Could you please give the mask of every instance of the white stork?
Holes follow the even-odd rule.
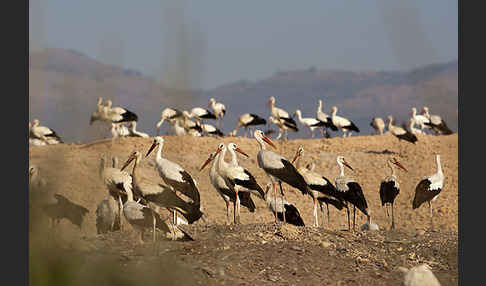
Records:
[[[423,115],[418,115],[417,113],[417,109],[414,107],[412,107],[411,112],[411,118],[414,122],[416,124],[419,126],[421,131],[424,132],[425,127],[426,128],[430,128],[430,126],[426,124],[430,123],[430,119]]]
[[[177,136],[182,136],[187,135],[187,133],[184,127],[183,120],[185,119],[180,118],[176,118],[171,122],[170,122],[172,129],[173,133]]]
[[[191,109],[192,110],[188,113],[189,117],[190,118],[194,118],[198,121],[200,121],[206,119],[217,119],[216,115],[207,109],[206,109],[199,107],[195,107]]]
[[[30,129],[30,133],[31,137],[42,140],[48,145],[53,144],[64,143],[61,138],[57,135],[55,131],[45,126],[39,126],[39,121],[38,119],[34,119],[32,125]]]
[[[394,218],[394,202],[400,191],[399,183],[395,173],[394,164],[406,172],[407,170],[399,161],[394,158],[390,158],[387,160],[387,164],[391,171],[391,174],[385,177],[382,181],[380,185],[380,191],[379,189],[380,198],[382,206],[385,206],[387,217],[388,215],[388,206],[391,205],[392,220],[391,229],[395,229]]]
[[[360,185],[353,179],[344,175],[344,166],[348,167],[349,169],[353,170],[351,166],[348,164],[343,156],[337,156],[337,163],[340,169],[340,174],[336,177],[335,182],[335,186],[338,194],[346,203],[347,214],[348,222],[348,228],[350,231],[350,220],[348,203],[351,203],[353,206],[353,231],[355,228],[355,209],[356,207],[361,211],[367,216],[368,223],[370,224],[370,214],[366,200],[362,189]]]
[[[314,226],[319,227],[317,211],[318,213],[317,206],[318,202],[322,202],[325,203],[327,208],[328,224],[330,224],[329,217],[329,209],[328,204],[331,204],[339,210],[340,210],[344,207],[344,203],[338,194],[336,189],[332,183],[324,176],[317,173],[312,170],[315,165],[309,168],[303,166],[301,159],[304,154],[304,149],[302,145],[300,145],[292,161],[293,164],[295,164],[298,171],[303,177],[305,181],[309,187],[309,191],[313,199],[313,204]]]
[[[105,155],[103,154],[100,159],[100,165],[99,174],[105,185],[109,191],[109,195],[118,201],[119,213],[123,213],[123,205],[126,200],[126,196],[127,190],[131,191],[132,187],[132,178],[130,174],[117,168],[109,167],[105,167]],[[119,227],[122,228],[121,216],[120,215]]]
[[[338,129],[333,123],[331,117],[322,111],[322,107],[323,105],[322,100],[318,100],[318,107],[316,113],[316,118],[320,121],[325,123],[325,127],[326,127],[325,131],[328,138],[330,136],[328,133],[327,128],[329,128],[333,131],[338,131]]]
[[[202,132],[204,134],[215,136],[223,137],[224,135],[222,131],[214,126],[210,124],[203,123],[199,125],[201,126]]]
[[[412,118],[410,118],[409,121],[408,129],[410,132],[411,133],[417,136],[418,135],[425,135],[425,132],[423,130],[416,128],[415,129],[415,124],[416,124],[414,119]],[[403,129],[407,129],[405,124],[404,124],[405,126],[402,126]]]
[[[282,109],[277,107],[275,107],[275,97],[271,96],[268,103],[270,104],[271,112],[271,114],[274,118],[285,121],[287,125],[292,126],[297,130],[297,125],[295,121],[292,117],[290,117],[289,113]]]
[[[204,132],[203,131],[200,124],[198,120],[195,120],[198,122],[193,122],[193,121],[189,119],[192,117],[187,111],[183,111],[183,115],[181,123],[187,133],[194,132],[190,130],[198,131],[196,132],[200,133]],[[190,134],[194,136],[194,133]],[[198,136],[202,136],[200,135],[195,135]]]
[[[106,99],[106,104],[103,108],[103,116],[105,121],[110,121],[113,123],[120,123],[127,122],[136,121],[138,120],[138,116],[134,113],[129,110],[126,109],[121,107],[112,107],[112,102],[110,99]]]
[[[216,169],[219,175],[224,179],[226,184],[231,190],[235,192],[235,196],[236,200],[234,206],[234,224],[240,224],[239,213],[240,213],[239,208],[240,203],[239,196],[239,192],[249,192],[254,194],[258,196],[264,200],[265,196],[263,189],[259,186],[254,177],[248,170],[240,166],[225,162],[224,158],[226,153],[227,147],[222,143],[220,143],[216,151],[216,155],[221,152],[221,155],[219,156]],[[234,151],[238,152],[248,157],[248,155],[240,149],[234,144],[235,148]]]
[[[48,144],[44,141],[40,139],[34,137],[31,132],[32,125],[30,121],[29,124],[29,146],[44,146]]]
[[[260,146],[260,150],[257,155],[258,166],[263,169],[272,182],[274,197],[276,196],[276,184],[278,181],[282,196],[284,195],[282,190],[281,183],[284,182],[291,186],[300,190],[303,195],[310,194],[308,188],[307,184],[302,176],[292,164],[284,157],[266,149],[265,142],[276,149],[276,147],[270,139],[264,135],[262,131],[257,129],[254,133],[254,137]],[[275,220],[277,223],[277,217],[275,214]]]
[[[284,134],[285,141],[286,140],[288,140],[288,130],[290,129],[295,132],[299,131],[298,130],[298,128],[288,123],[284,120],[280,120],[272,116],[269,116],[268,123],[272,123],[278,126],[279,128],[279,133],[277,137],[276,136],[276,140],[280,139],[283,134]]]
[[[351,121],[346,118],[339,116],[336,115],[336,114],[338,110],[337,106],[333,106],[332,109],[331,113],[331,117],[332,123],[343,131],[343,137],[346,137],[348,131],[349,133],[348,137],[349,136],[351,136],[352,132],[353,131],[360,132],[359,128]]]
[[[418,140],[416,136],[410,132],[408,130],[398,126],[395,126],[391,123],[393,122],[393,118],[390,114],[388,117],[388,128],[389,132],[400,140],[404,140],[411,143],[415,144]]]
[[[443,119],[438,115],[430,115],[429,112],[428,107],[423,107],[422,114],[430,120],[429,122],[423,123],[427,126],[433,129],[436,133],[437,134],[449,135],[453,133],[448,127]]]
[[[212,108],[213,111],[218,120],[219,124],[219,127],[222,128],[222,120],[226,112],[226,108],[224,104],[220,102],[216,102],[214,98],[211,98],[209,102],[208,107]]]
[[[314,138],[314,130],[317,128],[324,126],[327,124],[315,118],[307,117],[309,118],[302,118],[301,110],[299,109],[297,109],[294,114],[295,115],[297,115],[299,122],[303,125],[310,129],[311,133],[311,137]]]
[[[132,171],[133,191],[137,196],[142,198],[150,204],[151,203],[155,204],[160,207],[176,210],[186,218],[189,224],[193,223],[203,216],[203,214],[200,209],[200,203],[188,203],[176,195],[170,188],[165,185],[154,183],[142,177],[139,167],[142,159],[142,154],[138,151],[134,151],[128,158],[121,169],[123,170],[134,160],[134,165]],[[158,209],[155,206],[154,209]]]
[[[430,221],[432,229],[433,227],[433,221],[432,202],[435,201],[442,190],[444,185],[444,175],[442,171],[440,160],[440,155],[436,153],[437,172],[430,176],[423,178],[417,185],[415,190],[415,194],[412,205],[413,209],[416,209],[424,203],[428,201],[430,213]]]
[[[183,169],[180,165],[162,157],[162,152],[164,140],[161,136],[155,137],[152,145],[148,151],[145,157],[147,157],[151,153],[154,148],[158,146],[158,148],[155,159],[158,172],[160,176],[166,184],[172,188],[175,192],[179,191],[192,200],[194,204],[200,204],[200,194],[195,182],[189,173]],[[174,224],[175,224],[176,215],[175,210],[173,214]]]
[[[385,124],[382,118],[380,117],[375,117],[371,119],[370,126],[375,130],[375,134],[378,135],[383,135],[383,131],[385,127]]]
[[[160,130],[162,123],[166,120],[170,121],[168,122],[173,122],[174,119],[179,118],[182,116],[182,112],[180,110],[172,108],[165,108],[161,113],[161,118],[159,122],[158,121],[156,125],[157,129],[157,136],[160,135]]]
[[[280,220],[296,226],[306,226],[297,208],[286,200],[280,197],[274,197],[272,192],[269,192],[272,186],[272,182],[268,182],[266,186],[265,193],[265,199],[267,206],[272,212]]]
[[[251,133],[251,127],[254,126],[260,125],[264,125],[267,123],[265,119],[255,114],[249,113],[244,113],[239,117],[238,121],[237,126],[230,134],[232,136],[236,136],[238,129],[243,126],[245,129],[245,135],[243,136],[247,137],[247,132],[249,128],[250,130],[250,135]]]
[[[201,167],[200,170],[201,172],[205,166],[212,162],[211,168],[209,173],[210,181],[212,185],[225,202],[226,206],[226,213],[227,221],[229,221],[229,202],[236,203],[236,194],[226,183],[223,177],[221,177],[217,171],[217,163],[222,153],[211,153],[208,158]],[[251,197],[249,192],[239,192],[238,194],[241,205],[247,207],[250,212],[254,212],[256,206],[255,205]]]
[[[130,135],[130,131],[129,130],[125,125],[121,124],[119,124],[111,123],[111,130],[112,138],[125,137]]]

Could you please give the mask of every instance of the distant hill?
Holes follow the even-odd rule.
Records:
[[[48,49],[41,52],[33,53],[29,56],[29,120],[36,118],[56,131],[68,141],[84,141],[102,136],[97,126],[89,127],[89,116],[94,111],[97,97],[111,98],[115,106],[122,106],[137,113],[140,119],[137,128],[152,135],[155,134],[155,124],[160,118],[160,111],[167,106],[188,109],[197,106],[206,107],[211,96],[227,106],[227,113],[224,123],[224,133],[230,132],[235,126],[239,115],[246,112],[256,113],[267,118],[270,111],[267,103],[270,96],[276,96],[276,105],[292,113],[299,107],[305,117],[315,116],[318,98],[324,101],[324,112],[328,113],[333,105],[338,106],[340,115],[348,118],[356,123],[361,130],[361,134],[368,134],[372,131],[369,123],[372,117],[379,116],[384,118],[391,113],[398,122],[408,119],[411,107],[415,106],[419,110],[424,106],[428,106],[431,113],[441,115],[452,130],[457,131],[458,87],[458,61],[428,65],[409,71],[366,71],[362,72],[331,70],[318,70],[313,67],[303,70],[279,71],[267,78],[252,82],[243,80],[227,84],[211,90],[199,91],[180,91],[169,89],[157,81],[137,71],[102,63],[75,51],[60,49]],[[308,137],[308,130],[303,129],[292,137]]]

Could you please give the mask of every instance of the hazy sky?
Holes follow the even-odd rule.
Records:
[[[458,2],[449,0],[420,0],[310,1],[252,1],[221,1],[101,0],[68,1],[64,0],[30,0],[30,50],[48,47],[73,49],[103,62],[135,69],[173,86],[209,89],[241,79],[254,80],[270,76],[277,70],[304,69],[314,66],[319,69],[382,70],[409,69],[421,65],[458,59]]]

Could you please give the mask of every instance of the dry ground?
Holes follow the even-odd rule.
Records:
[[[446,136],[421,136],[415,145],[398,140],[391,135],[322,139],[304,139],[276,142],[276,152],[291,160],[298,146],[302,143],[306,152],[304,160],[316,162],[316,170],[332,181],[338,174],[336,155],[343,155],[355,171],[346,170],[346,174],[355,178],[363,188],[374,221],[382,230],[375,232],[363,232],[358,230],[366,218],[358,214],[356,232],[347,232],[346,212],[330,208],[331,224],[324,220],[324,228],[312,228],[312,200],[284,184],[287,199],[298,208],[307,226],[302,228],[285,225],[276,226],[273,222],[273,216],[261,199],[254,198],[257,208],[253,214],[241,208],[241,226],[227,225],[225,204],[210,184],[207,168],[199,173],[199,168],[210,152],[214,152],[220,142],[236,142],[251,158],[239,157],[239,162],[253,174],[262,188],[269,180],[257,165],[256,156],[259,146],[253,138],[225,138],[165,137],[164,156],[180,164],[197,180],[205,219],[184,228],[194,237],[195,241],[187,242],[160,240],[156,245],[149,242],[142,246],[134,244],[135,234],[127,224],[125,231],[96,235],[95,212],[97,204],[108,195],[98,175],[100,153],[117,155],[121,165],[133,150],[139,150],[145,154],[153,139],[133,138],[121,138],[112,144],[110,140],[102,140],[85,144],[65,144],[29,148],[30,162],[40,166],[50,188],[90,210],[80,229],[64,219],[55,231],[55,244],[59,250],[61,259],[79,255],[79,265],[97,265],[90,262],[108,258],[110,267],[119,267],[116,271],[126,281],[133,281],[137,275],[129,275],[120,269],[143,269],[143,265],[152,265],[137,273],[147,280],[152,274],[169,283],[216,285],[360,285],[397,285],[401,279],[401,273],[395,269],[399,266],[410,267],[427,261],[443,285],[458,285],[457,249],[458,237],[458,134]],[[440,153],[445,180],[444,190],[434,204],[435,231],[429,231],[429,214],[426,205],[414,211],[411,207],[416,184],[424,177],[436,172],[435,153]],[[390,222],[381,206],[378,193],[380,182],[389,172],[385,162],[388,156],[395,156],[410,172],[396,171],[402,188],[395,204],[396,231],[389,231]],[[153,153],[141,163],[142,173],[155,182],[161,182],[156,170]],[[33,226],[30,253],[42,253],[46,242]],[[39,215],[39,226],[45,227],[45,220]],[[77,277],[81,274],[71,273]]]

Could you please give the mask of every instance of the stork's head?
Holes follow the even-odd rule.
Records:
[[[337,156],[337,161],[338,165],[343,166],[343,165],[354,171],[354,170],[347,162],[343,156]]]
[[[102,97],[99,97],[97,103],[98,106],[102,105],[102,101],[103,101]]]
[[[214,98],[210,98],[208,106],[208,108],[212,106],[211,105],[215,104],[215,99]]]
[[[272,95],[269,99],[269,100],[268,104],[273,105],[274,105],[275,101],[275,97],[273,96]]]
[[[393,120],[393,119],[392,115],[388,115],[388,117],[387,118],[389,123],[391,124]]]
[[[297,109],[293,115],[294,118],[296,115],[300,117],[301,115],[301,110],[299,109]]]
[[[302,145],[300,145],[297,150],[295,155],[292,161],[293,164],[297,158],[303,156],[304,152],[304,149]]]
[[[107,99],[106,102],[106,106],[110,108],[112,107],[112,103],[111,99]]]
[[[390,159],[389,157],[389,162],[397,166],[406,172],[408,172],[408,171],[396,158],[392,157]]]
[[[32,127],[35,127],[39,125],[39,120],[38,119],[34,119],[32,125]]]
[[[153,143],[147,153],[145,157],[147,157],[152,151],[155,147],[160,145],[162,146],[164,142],[164,140],[161,136],[157,136],[155,137],[154,138]]]
[[[333,106],[331,110],[333,112],[331,113],[336,113],[338,110],[337,106]]]
[[[258,142],[262,143],[264,142],[268,144],[274,148],[276,149],[276,147],[272,141],[267,137],[264,134],[261,130],[258,129],[254,131],[254,136]]]
[[[237,144],[231,142],[231,143],[228,144],[228,149],[233,151],[236,152],[237,152],[247,157],[248,158],[249,156],[237,146]]]
[[[137,151],[135,151],[131,153],[129,157],[120,170],[123,171],[135,158],[138,165],[140,158],[141,160],[141,153]]]

